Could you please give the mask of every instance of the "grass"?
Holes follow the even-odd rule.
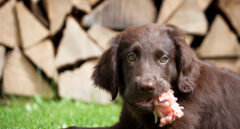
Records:
[[[100,127],[113,125],[115,123],[119,120],[119,118],[121,107],[121,103],[116,103],[103,106],[104,105],[93,104],[89,104],[78,101],[68,100],[70,99],[56,100],[45,100],[38,96],[37,96],[32,99],[20,98],[13,97],[5,101],[0,103],[0,128],[3,129],[57,129],[67,127],[72,125],[86,127]]]

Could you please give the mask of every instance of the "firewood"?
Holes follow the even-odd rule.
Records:
[[[47,11],[49,22],[50,20],[50,34],[53,35],[57,32],[58,32],[61,27],[63,26],[64,20],[67,14],[71,12],[72,6],[72,2],[71,4],[70,0],[44,0],[44,4]]]
[[[184,0],[164,0],[161,6],[159,14],[157,23],[161,25],[165,24],[169,19],[179,8],[183,3]]]
[[[18,40],[17,29],[17,24],[15,19],[14,8],[16,1],[14,0],[9,0],[5,5],[0,8],[0,20],[1,18],[0,27],[0,44],[2,44],[12,48],[18,45],[19,39]]]
[[[91,40],[90,40],[88,36],[83,29],[82,29],[74,18],[70,16],[70,17],[67,18],[66,28],[65,28],[62,39],[59,46],[56,57],[56,64],[58,68],[62,67],[62,66],[75,63],[76,61],[83,60],[94,57],[98,57],[100,56],[102,52],[100,48]]]
[[[96,65],[96,61],[91,61],[84,63],[81,67],[71,71],[66,71],[61,74],[60,74],[58,83],[59,85],[59,94],[61,98],[71,98],[79,100],[86,102],[94,102],[104,104],[110,103],[111,98],[109,97],[111,96],[101,89],[100,89],[95,86],[94,85],[92,79],[91,81],[91,76],[93,71],[93,67]]]
[[[214,64],[220,68],[224,68],[232,71],[238,73],[240,73],[240,60],[238,59],[211,59],[211,60],[209,59],[204,61]]]
[[[97,25],[93,25],[88,31],[88,33],[98,44],[103,50],[107,50],[105,49],[109,48],[110,44],[109,45],[109,40],[118,34],[118,32],[112,30],[102,26]]]
[[[77,7],[76,8],[85,12],[88,13],[91,11],[91,6],[89,1],[87,0],[70,0],[73,6]]]
[[[192,35],[185,35],[185,39],[186,43],[190,46],[194,38]]]
[[[173,24],[179,27],[187,33],[192,34],[200,35],[204,35],[207,31],[208,25],[208,23],[203,11],[200,8],[196,0],[185,0],[183,3],[183,4],[177,11],[169,20],[167,23],[169,24]]]
[[[236,30],[238,34],[239,37],[240,35],[240,1],[238,0],[220,0],[219,5],[221,9],[226,15],[229,20]]]
[[[91,6],[93,6],[101,0],[88,0]]]
[[[30,6],[31,10],[34,15],[34,17],[35,15],[37,19],[46,27],[50,26],[49,25],[47,19],[44,17],[42,12],[39,6],[38,5],[39,0],[31,0],[30,2]]]
[[[54,48],[52,42],[50,40],[46,40],[30,48],[25,50],[25,53],[33,62],[35,64],[39,67],[45,72],[48,77],[53,78],[56,80],[57,80],[57,73],[55,65],[54,54]]]
[[[5,57],[6,49],[2,46],[0,46],[0,81],[2,77],[2,73],[5,62]]]
[[[32,0],[29,2],[37,3],[41,0]]]
[[[23,3],[24,2],[18,2],[16,5],[17,17],[19,22],[20,36],[21,34],[22,43],[22,47],[25,48],[30,47],[36,44],[43,39],[48,36],[48,31],[33,15],[25,6]]]
[[[154,22],[156,14],[156,9],[152,0],[107,0],[102,3],[97,7],[89,14],[83,17],[83,18],[82,22],[84,26],[92,26],[90,25],[96,24],[116,29],[124,29],[127,27],[131,26],[135,26],[143,24],[150,23]]]
[[[38,94],[44,97],[52,97],[53,93],[49,85],[36,70],[32,65],[22,54],[18,48],[16,48],[16,49],[9,53],[7,57],[7,62],[6,60],[5,68],[3,74],[3,92],[9,94],[21,95],[28,96],[34,96]]]
[[[237,38],[227,25],[223,18],[219,15],[218,14],[213,22],[209,32],[203,41],[202,45],[200,47],[197,51],[197,54],[202,57],[213,57],[232,56],[239,56],[240,52],[240,47],[238,43]]]
[[[199,5],[201,9],[201,10],[205,11],[210,4],[211,4],[212,0],[197,0]]]

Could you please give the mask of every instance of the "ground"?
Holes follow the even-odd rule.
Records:
[[[50,99],[46,100],[38,96],[33,97],[35,98],[27,98],[11,97],[6,100],[1,100],[0,107],[0,128],[3,129],[55,129],[67,127],[73,125],[77,126],[92,127],[110,126],[117,122],[119,118],[121,107],[121,102],[119,102],[103,106],[103,105],[96,104],[84,103],[80,101],[76,101],[68,99],[56,100]]]

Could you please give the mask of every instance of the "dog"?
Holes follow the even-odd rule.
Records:
[[[167,25],[161,26],[154,24],[150,24],[141,26],[129,28],[119,34],[111,40],[111,47],[103,54],[95,68],[92,77],[96,85],[110,93],[114,101],[119,93],[123,100],[122,110],[119,122],[111,127],[93,128],[88,129],[240,129],[240,75],[227,70],[218,68],[211,64],[199,60],[189,46],[185,43],[184,34],[180,29],[173,25]],[[154,107],[151,102],[151,100],[168,89],[172,89],[175,93],[174,94],[178,99],[177,103],[183,107],[184,116],[165,126],[159,128],[159,122],[155,124],[153,112]],[[82,127],[69,127],[69,129],[87,129]]]

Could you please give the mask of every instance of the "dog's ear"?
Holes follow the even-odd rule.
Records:
[[[99,86],[99,87],[104,89],[111,93],[112,97],[112,100],[115,100],[118,94],[119,83],[118,60],[117,54],[119,38],[117,36],[110,41],[112,45],[109,49],[105,51],[99,60],[98,63],[95,67],[95,69],[93,73],[92,78],[94,81],[95,85]]]
[[[187,44],[186,44],[184,36],[184,32],[175,26],[173,25],[166,25],[167,31],[169,35],[173,40],[175,44],[177,51],[177,61],[176,61],[178,68],[179,75],[178,76],[178,87],[181,92],[186,93],[192,93],[197,84],[196,83],[197,80],[200,74],[200,68],[199,64],[200,62],[198,58],[197,58],[195,54]]]

